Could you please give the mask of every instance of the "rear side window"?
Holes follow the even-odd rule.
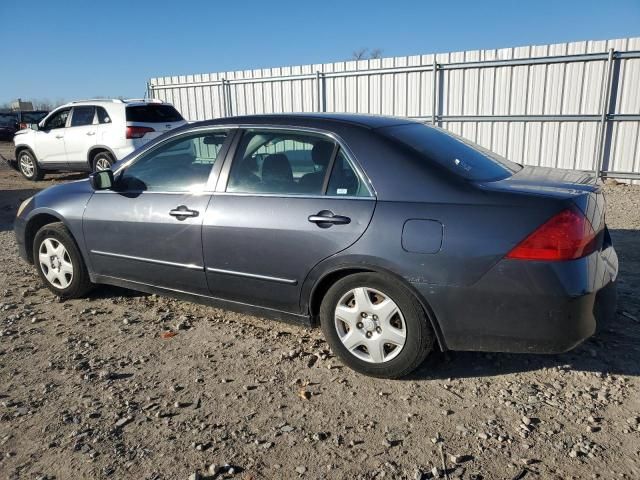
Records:
[[[355,171],[341,149],[338,153],[336,157],[328,184],[326,195],[331,196],[345,196],[370,197],[369,191]]]
[[[71,127],[89,125],[93,124],[95,113],[95,106],[79,106],[73,108],[73,111],[71,123]]]
[[[419,153],[425,161],[438,164],[455,174],[465,179],[477,181],[492,181],[506,178],[523,168],[518,164],[510,161],[463,138],[441,129],[415,123],[384,128],[379,130],[382,134],[395,140]]]
[[[171,105],[159,104],[150,104],[146,105],[126,106],[126,120],[129,122],[152,123],[177,122],[184,120],[183,119],[179,112]]]
[[[0,114],[0,126],[9,126],[13,127],[16,125],[17,121],[17,116],[12,114]]]
[[[111,123],[111,120],[106,110],[102,107],[96,107],[97,110],[98,120],[100,124]]]
[[[22,112],[22,122],[25,123],[30,124],[34,124],[39,122],[46,116],[48,112],[44,111],[46,112]]]

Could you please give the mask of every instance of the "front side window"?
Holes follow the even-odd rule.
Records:
[[[227,191],[237,193],[263,193],[305,195],[321,195],[328,166],[333,155],[335,143],[323,136],[304,133],[275,131],[271,130],[248,130],[243,134],[230,174]]]
[[[66,125],[67,119],[70,113],[70,109],[64,109],[56,112],[48,119],[45,125],[45,130],[64,128]]]
[[[127,167],[118,181],[118,188],[123,190],[136,191],[188,192],[198,192],[203,190],[207,182],[212,168],[216,161],[227,136],[228,131],[215,131],[185,136],[168,141],[157,148],[145,154],[134,163]]]
[[[95,113],[95,107],[91,106],[79,106],[73,108],[73,112],[71,122],[71,127],[89,125],[93,124]]]

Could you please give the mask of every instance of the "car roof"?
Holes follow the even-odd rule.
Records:
[[[304,124],[306,126],[321,126],[329,124],[344,124],[369,129],[374,129],[410,123],[418,123],[410,119],[378,115],[370,115],[339,113],[290,113],[285,114],[274,114],[252,115],[225,117],[212,120],[201,121],[194,124],[199,126],[233,124],[231,125],[252,124],[265,124],[288,125]]]
[[[61,106],[62,107],[68,107],[88,105],[99,105],[101,106],[119,104],[119,105],[132,106],[156,104],[161,105],[170,105],[169,103],[154,99],[107,99],[102,98],[98,99],[88,99],[73,101]]]

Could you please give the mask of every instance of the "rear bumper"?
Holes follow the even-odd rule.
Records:
[[[465,287],[439,287],[423,284],[413,284],[432,309],[440,327],[444,346],[452,350],[547,353],[561,353],[573,348],[595,333],[596,327],[614,316],[616,307],[616,281],[618,269],[617,254],[611,245],[604,250],[574,261],[564,262],[531,262],[503,259],[474,285]]]

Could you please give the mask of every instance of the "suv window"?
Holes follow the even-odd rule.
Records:
[[[326,194],[329,196],[348,196],[367,197],[371,196],[368,189],[355,171],[341,149],[337,154],[329,181]]]
[[[181,137],[167,142],[141,157],[125,170],[117,184],[120,189],[137,191],[194,192],[202,191],[207,182],[210,172],[227,137],[228,131],[216,131]]]
[[[178,111],[173,106],[164,104],[149,104],[145,105],[126,106],[126,121],[130,122],[151,123],[176,122],[184,120]]]
[[[70,109],[64,109],[56,112],[48,119],[45,125],[45,130],[64,128],[66,125],[67,119],[70,113]]]
[[[95,113],[95,106],[78,106],[73,108],[71,123],[71,127],[78,126],[82,126],[89,125],[93,124]]]
[[[227,187],[227,192],[246,193],[274,193],[308,195],[321,195],[327,168],[334,152],[335,144],[324,136],[302,133],[267,130],[248,130],[244,134],[234,160]]]
[[[111,120],[106,110],[102,107],[98,106],[99,107],[96,107],[97,112],[98,120],[100,124],[111,123]]]

